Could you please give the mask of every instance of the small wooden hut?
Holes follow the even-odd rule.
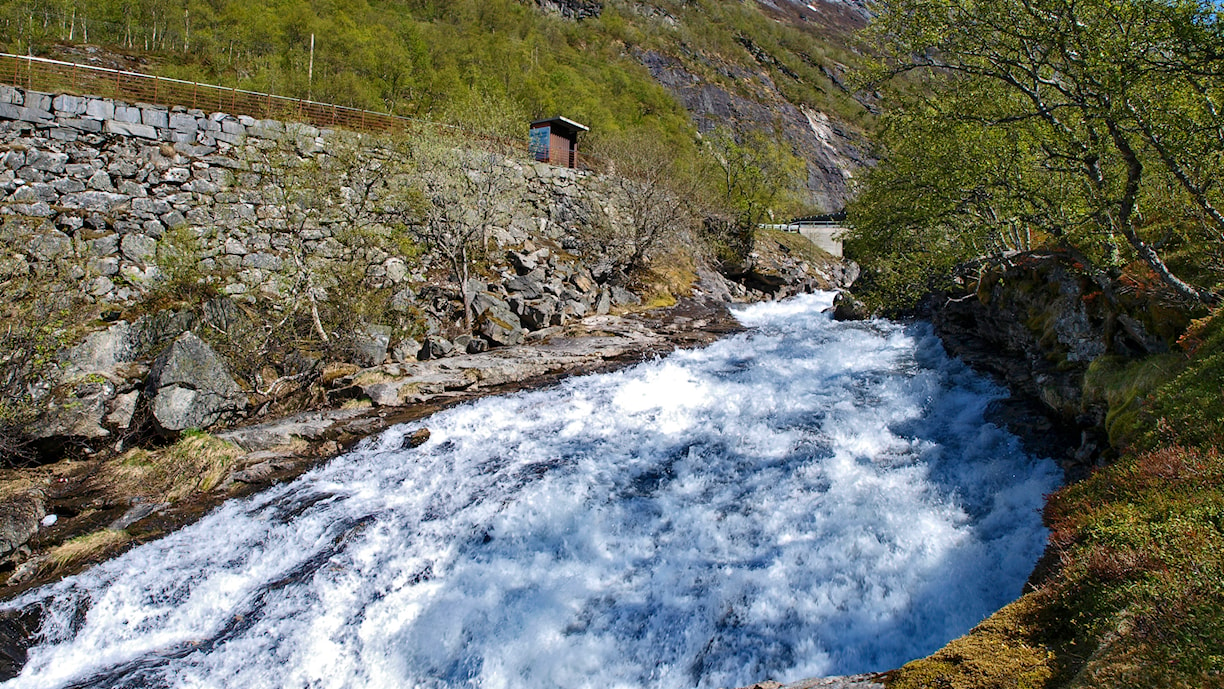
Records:
[[[589,131],[589,128],[565,117],[554,117],[554,118],[538,120],[531,123],[529,146],[531,154],[535,160],[559,166],[574,168],[578,166],[578,132]]]

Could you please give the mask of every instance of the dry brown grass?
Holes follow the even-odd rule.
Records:
[[[652,261],[649,267],[641,272],[637,277],[637,281],[642,287],[642,309],[662,308],[674,306],[678,298],[690,295],[697,280],[696,267],[691,253],[680,249],[671,252]]]
[[[71,539],[52,549],[48,556],[49,566],[57,571],[67,570],[81,563],[100,558],[115,551],[128,543],[130,536],[123,530],[105,529]]]
[[[244,453],[236,446],[206,434],[193,434],[184,437],[172,446],[154,451],[135,449],[107,463],[103,470],[105,484],[123,494],[142,495],[164,502],[175,502],[193,494],[211,491],[225,478],[237,458]]]

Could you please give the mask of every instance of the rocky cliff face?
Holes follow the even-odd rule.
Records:
[[[638,57],[657,80],[671,91],[690,113],[700,132],[708,132],[720,126],[739,132],[764,129],[772,135],[776,134],[791,144],[807,165],[807,202],[830,212],[844,207],[851,194],[850,182],[855,172],[869,162],[864,138],[847,125],[828,115],[787,101],[767,73],[760,73],[729,65],[722,67],[726,75],[753,90],[753,97],[734,93],[720,85],[708,82],[687,69],[680,60],[652,51],[645,51]]]
[[[1075,477],[1109,448],[1104,428],[1106,409],[1103,401],[1084,396],[1085,376],[1092,362],[1108,354],[1130,359],[1169,351],[1171,339],[1183,330],[1191,314],[1179,305],[1131,284],[1112,284],[1107,292],[1085,274],[1083,267],[1062,253],[1018,255],[1009,266],[983,268],[975,292],[955,298],[940,296],[929,303],[931,317],[949,352],[1006,383],[1018,395],[1033,401],[1048,414],[1045,420],[1014,413],[1018,408],[998,410],[1003,421],[1010,417],[1035,435],[1071,432],[1071,438],[1054,438],[1046,447]]]

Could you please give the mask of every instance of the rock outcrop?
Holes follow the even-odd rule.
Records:
[[[158,428],[164,431],[176,432],[192,428],[207,428],[244,410],[248,404],[245,394],[229,374],[221,357],[196,335],[188,331],[176,339],[165,352],[154,361],[148,379],[148,387],[152,416]]]
[[[1134,289],[1101,288],[1073,258],[1060,253],[1015,255],[1008,266],[983,268],[976,276],[976,292],[954,298],[939,296],[930,306],[930,315],[949,353],[1005,382],[1014,393],[1035,401],[1050,412],[1050,423],[1079,435],[1079,446],[1063,466],[1078,471],[1109,446],[1104,433],[1105,407],[1100,400],[1084,399],[1084,380],[1090,364],[1104,354],[1133,358],[1169,351],[1170,342],[1189,322],[1190,312],[1155,292],[1144,294]],[[1012,413],[1000,408],[1004,418]],[[1037,421],[1038,430],[1048,427]]]
[[[0,557],[6,556],[24,544],[36,533],[45,514],[45,498],[39,491],[29,491],[0,504]]]
[[[684,105],[700,132],[707,133],[718,127],[726,127],[738,132],[775,128],[786,141],[791,144],[807,164],[806,187],[808,204],[831,211],[844,208],[850,196],[850,180],[856,171],[869,163],[865,139],[848,126],[825,114],[795,105],[785,98],[767,75],[735,67],[721,67],[739,83],[758,92],[752,98],[731,91],[688,70],[681,61],[654,51],[644,51],[637,57],[656,79]]]

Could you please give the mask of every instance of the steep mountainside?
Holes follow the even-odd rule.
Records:
[[[842,77],[856,60],[851,34],[865,24],[868,10],[862,2],[770,0],[748,3],[707,0],[458,0],[369,0],[338,7],[308,0],[275,3],[189,0],[172,12],[156,0],[125,2],[105,0],[82,6],[71,3],[5,3],[0,10],[0,46],[11,53],[44,55],[131,69],[451,123],[519,139],[527,120],[561,113],[592,126],[590,144],[618,131],[653,130],[682,158],[693,150],[698,135],[723,126],[738,135],[757,130],[780,142],[807,163],[804,203],[812,210],[832,210],[845,204],[848,178],[864,161],[862,130],[871,113],[849,90]]]

